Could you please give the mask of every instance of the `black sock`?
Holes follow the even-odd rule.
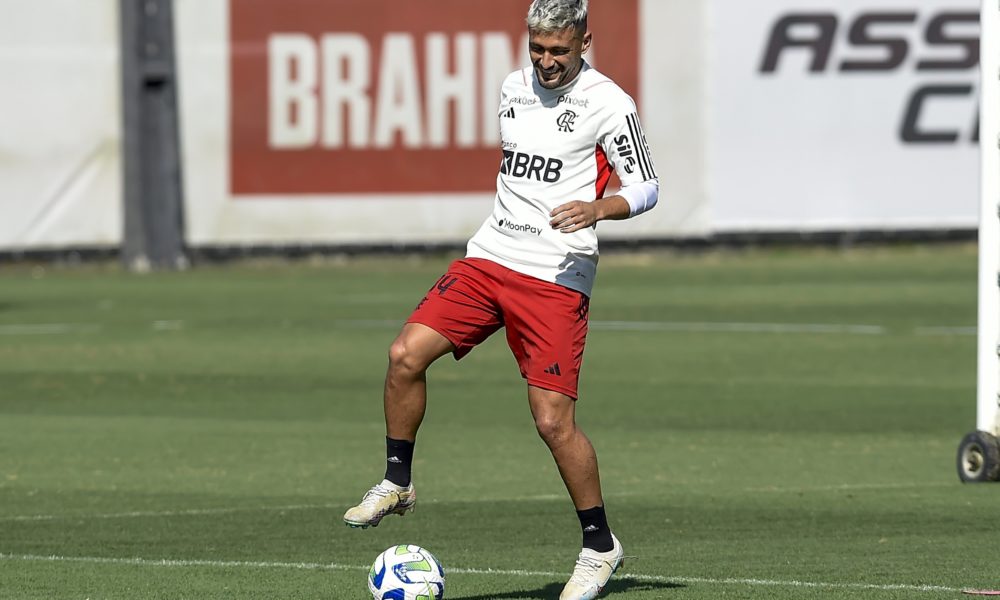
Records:
[[[398,440],[386,437],[386,466],[385,479],[399,486],[404,487],[408,486],[411,481],[411,469],[414,446],[415,442],[403,440]]]
[[[612,539],[605,512],[604,505],[577,512],[583,532],[583,547],[600,552],[607,552],[613,549],[614,545]]]

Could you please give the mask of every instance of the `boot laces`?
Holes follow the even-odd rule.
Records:
[[[603,560],[598,558],[581,554],[578,559],[572,575],[570,581],[581,586],[585,586],[591,584],[596,577],[604,562]]]
[[[376,485],[369,490],[362,499],[361,504],[362,506],[371,507],[376,507],[380,500],[387,497],[391,494],[395,492],[379,485]]]

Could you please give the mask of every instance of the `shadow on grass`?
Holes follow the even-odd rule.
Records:
[[[500,600],[507,599],[512,600],[516,599],[523,600],[557,600],[565,583],[561,582],[547,584],[543,587],[533,590],[522,590],[483,595],[452,597],[448,600]],[[605,588],[600,597],[612,598],[619,594],[630,592],[680,588],[687,587],[681,584],[666,582],[645,581],[629,577],[618,579],[612,579]]]

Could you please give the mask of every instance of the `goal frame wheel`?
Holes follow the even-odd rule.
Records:
[[[996,481],[1000,480],[1000,440],[995,436],[989,433],[977,430],[969,433],[962,440],[959,446],[956,461],[959,478],[965,483]]]

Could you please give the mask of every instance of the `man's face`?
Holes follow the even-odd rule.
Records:
[[[582,55],[589,49],[592,37],[591,33],[575,27],[570,27],[558,32],[540,32],[529,30],[529,53],[539,84],[546,89],[553,89],[561,87],[574,79],[582,67]]]

